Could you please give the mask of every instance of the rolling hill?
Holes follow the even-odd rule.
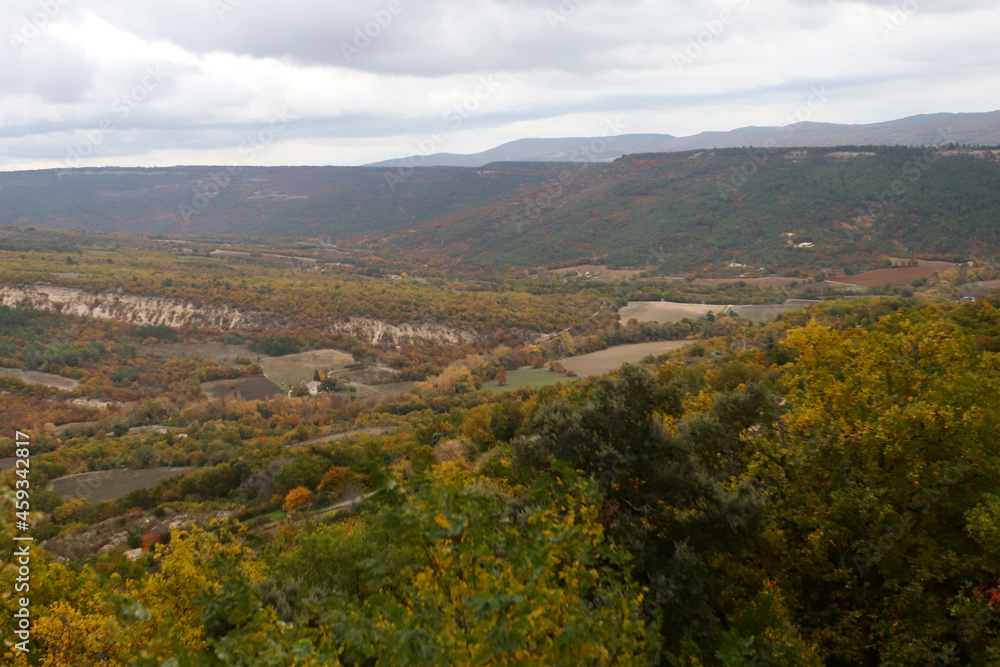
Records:
[[[963,148],[843,147],[726,149],[630,155],[607,164],[577,163],[499,162],[480,168],[256,168],[229,174],[222,168],[124,169],[0,173],[0,224],[180,236],[320,237],[362,246],[380,254],[397,253],[441,266],[499,270],[568,264],[578,260],[592,260],[618,267],[649,268],[672,275],[693,271],[740,274],[870,266],[880,256],[952,258],[1000,255],[1000,150]]]
[[[401,167],[413,165],[479,167],[496,162],[549,161],[582,162],[609,162],[626,154],[682,151],[701,149],[752,146],[777,147],[824,147],[854,145],[898,145],[925,146],[952,143],[967,145],[1000,145],[1000,110],[986,113],[949,114],[945,113],[920,115],[880,123],[856,125],[810,122],[800,122],[778,127],[746,127],[726,132],[710,131],[686,137],[677,137],[666,134],[619,134],[614,136],[541,139],[519,139],[480,153],[466,155],[445,153],[388,160],[374,163],[368,166]]]

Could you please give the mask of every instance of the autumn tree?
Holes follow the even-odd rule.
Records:
[[[769,445],[759,452],[758,475],[771,501],[763,566],[782,581],[798,621],[822,648],[824,658],[842,663],[892,665],[989,663],[1000,654],[991,602],[983,592],[995,589],[1000,568],[1000,543],[995,539],[1000,478],[1000,457],[995,438],[1000,429],[1000,365],[995,354],[978,352],[972,340],[938,313],[928,312],[889,316],[870,329],[830,330],[814,323],[790,333],[785,343],[799,355],[782,380],[789,408]]]

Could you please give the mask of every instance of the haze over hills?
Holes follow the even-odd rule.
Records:
[[[596,162],[610,162],[625,154],[671,152],[700,149],[751,146],[771,147],[873,145],[938,145],[952,143],[971,145],[1000,145],[1000,110],[986,113],[946,113],[919,115],[880,123],[860,125],[808,122],[769,127],[745,127],[726,132],[708,131],[686,137],[677,137],[667,134],[620,134],[598,137],[519,139],[480,153],[466,155],[446,153],[413,156],[376,162],[369,165],[383,167],[438,166],[480,167],[490,163],[507,161]]]

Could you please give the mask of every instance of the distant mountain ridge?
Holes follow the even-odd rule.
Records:
[[[676,152],[691,150],[753,146],[782,147],[818,147],[872,145],[938,145],[952,143],[970,145],[1000,145],[1000,110],[983,113],[945,113],[918,115],[880,123],[853,125],[807,122],[771,127],[745,127],[726,132],[709,131],[686,137],[678,137],[667,134],[624,134],[606,137],[519,139],[480,153],[466,155],[446,153],[413,156],[376,162],[365,166],[394,168],[416,166],[480,167],[497,162],[610,162],[626,154]]]

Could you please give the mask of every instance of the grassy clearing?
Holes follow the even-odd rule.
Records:
[[[223,398],[233,398],[238,394],[247,400],[263,400],[268,397],[275,398],[285,396],[285,391],[266,377],[258,377],[256,378],[248,378],[228,380],[221,380],[202,383],[201,389],[210,399]]]
[[[635,363],[650,355],[659,355],[691,344],[696,341],[680,340],[682,341],[666,341],[618,346],[592,353],[566,358],[560,360],[564,367],[582,377],[593,375],[600,375],[619,368],[623,363]]]
[[[154,354],[166,358],[181,358],[185,359],[198,357],[221,364],[236,364],[237,357],[251,358],[255,359],[257,355],[249,351],[248,346],[241,344],[228,344],[216,341],[199,343],[157,343],[140,345],[140,349],[143,354]]]
[[[311,381],[315,370],[335,369],[344,368],[353,364],[355,359],[349,354],[335,350],[314,350],[306,352],[278,357],[268,357],[261,355],[260,362],[267,376],[277,382],[288,386]]]
[[[166,479],[183,475],[196,471],[198,467],[185,467],[183,468],[154,468],[137,470],[119,469],[65,476],[52,481],[52,490],[65,498],[80,498],[92,503],[118,499],[138,489],[149,488]]]
[[[4,376],[13,377],[27,383],[39,384],[63,390],[73,390],[79,385],[79,381],[52,374],[20,369],[0,368],[0,376]]]
[[[695,304],[659,301],[643,301],[631,302],[618,311],[622,323],[634,318],[639,322],[655,322],[665,324],[677,323],[686,318],[694,320],[704,316],[710,311],[716,315],[728,309],[732,312],[753,322],[759,322],[774,317],[780,313],[805,307],[809,302],[798,300],[790,300],[784,304],[725,305],[717,304]]]
[[[518,370],[507,373],[507,383],[501,387],[494,382],[489,382],[483,385],[483,389],[496,393],[525,388],[537,388],[562,382],[574,381],[574,379],[563,374],[554,372],[545,368],[538,368],[524,367]]]
[[[402,382],[388,383],[375,385],[357,384],[357,394],[352,394],[358,398],[371,398],[384,399],[391,396],[412,393],[417,383],[412,381],[404,381]]]

